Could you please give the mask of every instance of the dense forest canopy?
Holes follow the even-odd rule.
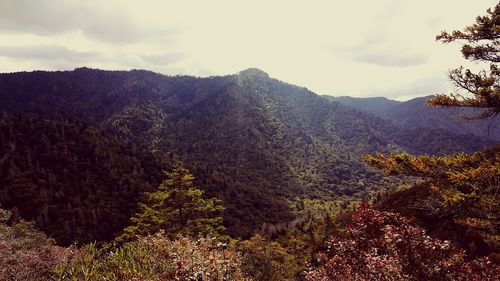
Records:
[[[22,114],[9,114],[4,112],[0,117],[0,202],[4,208],[14,208],[18,216],[35,221],[38,227],[64,245],[77,241],[83,243],[98,240],[110,240],[124,227],[136,206],[136,200],[143,192],[152,190],[161,180],[162,159],[151,153],[142,151],[118,138],[109,136],[81,122],[48,120]]]
[[[389,122],[335,103],[325,103],[323,98],[305,89],[273,79],[259,69],[249,69],[231,76],[202,78],[183,76],[169,77],[145,71],[106,71],[81,68],[73,71],[57,72],[33,72],[0,74],[0,107],[9,115],[20,112],[39,118],[64,122],[71,120],[127,142],[137,151],[146,150],[155,152],[160,158],[182,160],[195,176],[197,185],[203,188],[208,196],[221,198],[225,207],[224,223],[229,233],[244,238],[264,223],[276,223],[293,219],[286,201],[297,196],[315,198],[335,198],[339,196],[365,198],[375,195],[382,176],[360,161],[363,154],[378,151],[405,151],[413,153],[438,153],[479,150],[488,145],[490,141],[468,135],[454,134],[441,129],[400,128]],[[62,167],[52,167],[53,161],[47,161],[42,169],[56,169],[55,173],[64,173]],[[157,168],[142,171],[159,175],[162,171]],[[387,179],[389,186],[395,186],[399,180]],[[30,167],[26,166],[24,172],[30,173]],[[83,149],[71,145],[68,149]],[[14,190],[10,184],[4,188]],[[125,159],[120,165],[128,165]],[[105,161],[118,161],[114,158]]]

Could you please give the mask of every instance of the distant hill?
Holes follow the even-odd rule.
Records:
[[[384,119],[389,120],[398,126],[402,127],[443,129],[452,132],[458,132],[464,134],[472,134],[487,139],[500,140],[500,122],[497,120],[479,120],[469,121],[459,118],[459,114],[471,114],[471,109],[455,110],[428,106],[426,102],[431,96],[415,98],[405,102],[395,101],[383,97],[365,98],[341,97],[323,96],[326,98],[363,111],[368,112]]]
[[[335,102],[325,102],[324,98],[306,89],[271,78],[263,71],[249,68],[234,75],[204,78],[185,76],[166,76],[142,70],[124,71],[108,71],[80,68],[73,71],[46,72],[42,71],[0,74],[0,109],[10,114],[18,112],[61,122],[83,122],[88,126],[140,149],[157,153],[170,160],[179,159],[185,162],[197,179],[197,185],[205,189],[208,195],[221,197],[226,208],[224,219],[230,235],[247,237],[264,222],[275,223],[289,220],[293,217],[288,208],[287,200],[294,197],[329,198],[340,196],[363,198],[378,191],[382,178],[381,174],[366,166],[360,159],[365,153],[400,151],[435,154],[482,149],[490,143],[470,135],[458,135],[445,130],[415,126],[399,127],[389,121]],[[21,191],[23,187],[8,185],[0,188]],[[30,135],[31,127],[25,126],[19,134]],[[71,196],[82,196],[77,187]],[[89,176],[97,177],[93,170],[88,169]],[[108,165],[115,165],[117,157]]]

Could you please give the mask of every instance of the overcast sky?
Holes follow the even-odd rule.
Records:
[[[169,75],[182,74],[205,76],[231,74],[250,67],[256,67],[283,81],[306,87],[319,94],[344,95],[364,97],[381,96],[402,100],[446,91],[451,88],[446,75],[448,69],[467,63],[459,53],[459,44],[443,45],[433,39],[442,30],[462,29],[473,23],[476,16],[485,14],[486,9],[499,2],[490,0],[373,0],[359,1],[337,0],[315,1],[264,1],[210,0],[188,1],[64,0],[0,0],[0,72],[32,70],[69,70],[83,66],[105,69],[145,69]]]

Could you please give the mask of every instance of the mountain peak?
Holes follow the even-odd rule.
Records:
[[[238,74],[242,76],[252,77],[269,78],[269,75],[265,72],[257,68],[249,68],[239,72]]]

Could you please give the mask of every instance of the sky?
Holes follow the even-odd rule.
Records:
[[[319,94],[362,97],[384,96],[392,99],[405,100],[415,97],[447,92],[453,89],[447,78],[447,71],[460,65],[471,66],[459,53],[460,43],[444,44],[435,41],[435,36],[443,30],[460,30],[473,23],[477,15],[484,15],[487,8],[493,7],[499,2],[490,0],[380,0],[350,1],[346,0],[308,1],[254,0],[250,1],[228,0],[197,1],[143,0],[0,0],[0,72],[9,72],[39,70],[71,70],[78,67],[87,67],[114,70],[145,69],[168,75],[192,75],[201,77],[233,74],[250,67],[259,68],[275,78],[307,88]]]

